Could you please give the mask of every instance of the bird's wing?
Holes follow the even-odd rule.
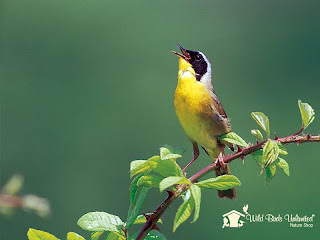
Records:
[[[215,109],[214,113],[215,112],[217,116],[216,115],[216,120],[221,124],[222,122],[223,128],[225,132],[221,134],[223,134],[229,132],[231,132],[231,128],[229,120],[225,111],[220,101],[216,95],[213,88],[211,89],[211,93],[212,103],[210,104],[214,105],[211,107]]]
[[[216,106],[215,106],[219,113],[223,118],[227,119],[227,115],[223,107],[218,98],[216,98],[214,102],[216,103]]]
[[[214,89],[212,87],[211,92],[211,97],[213,100],[214,107],[216,108],[218,112],[222,117],[227,119],[227,115],[220,101],[215,93]]]

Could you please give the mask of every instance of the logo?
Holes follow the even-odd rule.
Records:
[[[233,210],[223,215],[223,223],[222,228],[227,227],[242,227],[245,222],[239,218],[244,217],[245,217],[245,215],[235,210]],[[247,209],[248,211],[248,204],[243,207],[243,212],[246,214],[248,214]]]
[[[269,222],[276,223],[288,223],[288,226],[292,228],[313,228],[313,224],[315,216],[315,214],[311,214],[310,216],[306,215],[292,214],[287,213],[282,215],[280,214],[274,215],[270,213],[264,214],[260,213],[256,214],[248,214],[248,203],[243,208],[243,213],[233,210],[223,215],[223,223],[222,228],[228,227],[237,228],[241,227],[246,223],[259,223],[264,222],[271,223]]]

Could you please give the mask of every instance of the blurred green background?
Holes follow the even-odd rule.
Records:
[[[270,119],[271,129],[281,136],[293,133],[300,127],[300,116],[297,104],[298,99],[309,103],[316,110],[316,119],[307,131],[311,133],[320,133],[319,61],[320,51],[320,26],[319,1],[149,1],[108,1],[58,0],[52,1],[26,0],[0,0],[0,52],[1,148],[0,183],[4,183],[14,172],[25,175],[24,193],[34,193],[49,199],[52,205],[52,215],[44,220],[34,215],[20,211],[12,218],[0,217],[0,239],[26,239],[26,231],[30,227],[47,231],[64,240],[67,231],[74,231],[88,237],[89,233],[82,230],[75,224],[79,217],[90,211],[105,211],[118,215],[125,221],[128,207],[129,162],[136,159],[145,159],[158,153],[158,149],[162,144],[181,145],[187,148],[184,159],[179,160],[184,166],[191,158],[191,145],[178,122],[173,109],[173,97],[177,81],[178,58],[169,52],[176,49],[173,43],[178,43],[187,48],[203,51],[212,62],[214,69],[213,85],[231,121],[233,130],[248,141],[254,141],[249,129],[258,128],[250,116],[251,111],[263,111]],[[165,214],[162,229],[168,239],[206,239],[256,238],[265,239],[275,238],[298,239],[305,237],[315,238],[319,233],[319,196],[318,175],[320,164],[317,144],[308,144],[300,146],[288,146],[289,154],[285,159],[290,163],[291,176],[287,178],[281,170],[269,184],[265,184],[264,176],[258,176],[259,168],[249,156],[244,165],[238,160],[231,164],[232,173],[242,181],[236,201],[219,200],[215,191],[204,191],[199,221],[193,224],[185,223],[173,235],[172,222],[178,204],[173,205]],[[249,213],[295,214],[304,215],[316,214],[313,229],[289,228],[288,223],[247,223],[240,229],[222,229],[222,215],[233,209],[241,211],[244,204],[249,204]],[[151,211],[166,197],[153,190],[144,205],[144,211]],[[190,174],[211,161],[202,151],[199,161],[190,168]]]

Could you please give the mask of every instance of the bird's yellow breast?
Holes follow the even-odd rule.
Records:
[[[182,126],[185,132],[190,139],[190,140],[198,143],[203,147],[207,149],[217,149],[217,138],[221,133],[221,127],[215,111],[212,97],[208,88],[203,83],[196,80],[195,74],[190,64],[180,58],[179,66],[178,81],[174,99],[174,103],[175,111]]]
[[[179,74],[178,83],[175,94],[175,99],[174,103],[175,105],[175,109],[177,113],[186,114],[190,116],[196,118],[201,116],[199,115],[206,115],[210,109],[206,109],[209,107],[212,100],[210,94],[210,93],[203,83],[197,81],[194,75],[189,72],[184,72],[180,69]]]

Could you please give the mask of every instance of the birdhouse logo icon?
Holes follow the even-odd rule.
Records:
[[[241,219],[242,216],[244,219],[245,215],[244,214],[235,210],[233,210],[223,215],[223,223],[222,228],[229,227],[235,227],[239,228],[242,227],[245,222],[242,220]],[[246,214],[248,214],[247,209],[248,211],[248,204],[243,207],[243,212]]]

